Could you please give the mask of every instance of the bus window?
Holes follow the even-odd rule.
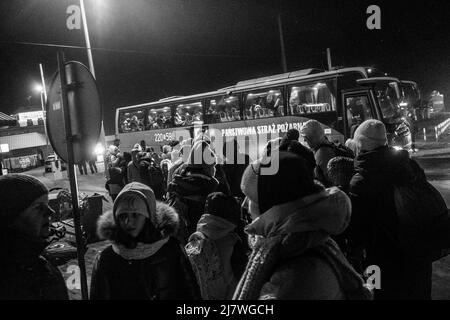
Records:
[[[359,125],[366,120],[373,118],[370,105],[368,98],[366,94],[362,95],[352,96],[345,98],[345,106],[347,121],[347,132],[349,132],[351,137],[353,137],[354,132]]]
[[[144,112],[142,109],[138,110],[134,109],[136,110],[124,110],[119,113],[119,132],[121,133],[130,132],[143,131],[144,129]]]
[[[164,106],[166,107],[148,109],[148,112],[146,125],[145,129],[147,130],[156,129],[162,129],[169,128],[173,127],[171,112],[171,110],[169,106]]]
[[[277,116],[284,116],[284,108],[283,95],[281,89],[265,89],[262,91],[255,91],[245,94],[245,100],[244,119],[253,119],[270,117]]]
[[[396,82],[392,82],[388,83],[377,83],[374,89],[383,117],[385,123],[395,123],[399,122],[402,116],[401,112],[400,103],[400,88]]]
[[[239,101],[239,97],[234,95],[225,95],[208,99],[209,104],[206,113],[209,123],[217,123],[233,121],[241,120],[240,111]]]
[[[336,101],[334,91],[334,86],[332,81],[324,81],[311,84],[297,85],[290,87],[289,106],[289,113],[292,115],[301,115],[313,113],[331,112],[336,110]]]
[[[184,126],[188,126],[196,124],[203,124],[203,106],[202,102],[191,102],[179,104],[175,106],[175,114],[174,123],[176,127]]]

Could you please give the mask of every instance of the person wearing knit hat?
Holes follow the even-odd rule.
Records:
[[[350,158],[346,157],[338,156],[339,157],[332,158],[329,162],[327,168],[328,176],[330,180],[333,185],[338,187],[345,192],[348,193],[349,189],[350,181],[354,174],[354,160]]]
[[[92,272],[90,300],[101,300],[108,299],[117,300],[194,299],[199,297],[198,289],[192,269],[179,243],[175,237],[179,223],[179,217],[176,211],[165,203],[156,201],[155,196],[151,188],[141,183],[134,182],[125,186],[119,194],[114,202],[112,210],[103,214],[98,221],[97,230],[100,238],[109,240],[112,244],[97,255]]]
[[[327,175],[327,165],[330,160],[331,159],[338,155],[336,151],[335,145],[327,139],[324,129],[320,123],[316,120],[310,120],[306,122],[301,126],[300,134],[312,150],[313,151],[317,166],[315,172],[315,178],[322,183],[325,187],[332,186]]]
[[[397,209],[398,186],[418,185],[426,179],[423,170],[410,156],[407,150],[397,150],[387,145],[386,129],[383,123],[377,120],[366,120],[355,130],[354,139],[358,146],[359,152],[354,161],[355,175],[351,178],[349,195],[352,201],[352,218],[346,236],[350,243],[356,248],[362,248],[365,252],[364,268],[370,265],[377,265],[383,271],[383,284],[381,289],[375,291],[375,299],[414,299],[427,300],[431,299],[432,277],[432,263],[427,255],[430,250],[425,254],[418,248],[411,252],[407,253],[402,250],[398,240],[402,236],[401,232],[403,220],[399,219],[408,214],[404,212],[400,215]],[[411,243],[421,236],[411,232]]]
[[[0,280],[0,300],[7,299],[45,300],[50,299],[68,299],[67,290],[62,276],[59,270],[51,265],[41,254],[48,244],[47,239],[50,233],[50,217],[54,211],[48,207],[48,190],[44,184],[32,176],[24,174],[9,174],[0,177],[0,204],[2,208],[0,214],[2,221],[0,225],[0,251],[2,256],[0,260],[0,270],[2,270]]]
[[[358,147],[361,151],[370,151],[387,145],[387,138],[385,125],[380,121],[375,119],[371,119],[363,122],[355,131],[353,140],[357,143]]]
[[[198,279],[201,287],[202,297],[205,300],[225,300],[231,298],[238,281],[247,263],[247,248],[245,245],[246,238],[242,239],[243,233],[243,227],[240,220],[240,214],[239,205],[235,198],[220,192],[215,192],[207,196],[204,213],[198,222],[196,231],[189,238],[189,242],[185,247]]]
[[[349,223],[351,212],[350,200],[345,193],[337,188],[326,189],[314,183],[312,174],[303,158],[291,152],[279,151],[279,171],[273,175],[261,175],[260,170],[263,165],[260,160],[253,162],[244,173],[241,184],[253,221],[246,227],[246,231],[253,240],[253,250],[247,266],[232,299],[241,300],[274,299],[350,299],[348,298],[370,299],[370,293],[365,287],[362,279],[351,266],[330,236],[342,233]]]

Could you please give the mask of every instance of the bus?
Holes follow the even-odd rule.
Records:
[[[193,137],[200,131],[207,131],[213,137],[225,142],[236,138],[240,148],[248,154],[259,154],[269,139],[284,135],[291,128],[300,129],[303,123],[311,119],[319,121],[323,126],[329,141],[342,142],[351,137],[359,124],[368,119],[380,119],[386,126],[390,145],[411,149],[411,133],[401,111],[400,105],[402,98],[400,80],[368,67],[350,67],[326,71],[315,69],[306,69],[239,82],[234,85],[213,91],[195,95],[170,97],[153,102],[117,108],[116,113],[116,135],[121,141],[121,149],[128,152],[136,142],[143,140],[150,146],[157,148],[172,141]]]

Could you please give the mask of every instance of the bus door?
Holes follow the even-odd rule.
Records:
[[[343,110],[342,114],[344,122],[344,134],[345,138],[353,138],[354,133],[356,129],[360,124],[366,120],[375,118],[375,107],[372,102],[372,99],[370,99],[370,91],[365,89],[361,90],[348,90],[342,91],[342,104]]]

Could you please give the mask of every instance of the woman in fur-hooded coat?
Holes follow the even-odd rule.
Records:
[[[199,290],[191,267],[182,247],[173,236],[177,231],[179,220],[178,215],[172,207],[160,202],[156,202],[154,193],[148,186],[135,182],[125,186],[116,199],[113,206],[113,211],[105,214],[98,221],[98,232],[101,237],[111,241],[111,245],[102,251],[96,258],[92,274],[90,299],[95,300],[99,299],[138,300],[173,300],[196,299],[200,297]]]

